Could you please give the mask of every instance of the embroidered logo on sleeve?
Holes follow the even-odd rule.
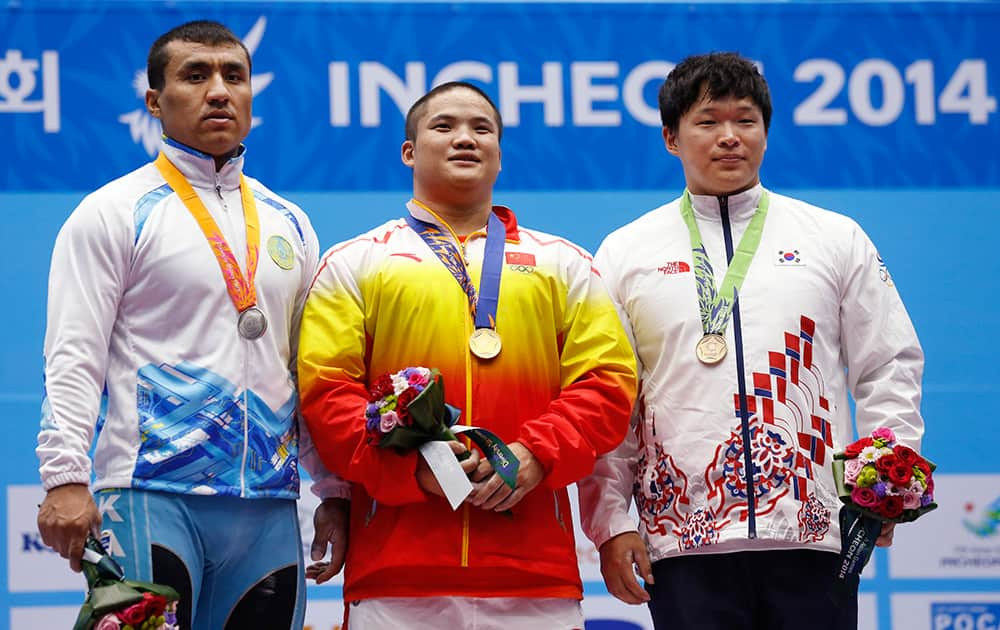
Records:
[[[880,279],[886,284],[891,287],[895,285],[885,263],[880,254],[876,252],[876,261],[878,265],[878,271]]]
[[[294,250],[288,241],[280,235],[272,235],[267,242],[267,251],[274,263],[279,267],[286,270],[290,270],[294,267],[295,257]]]
[[[657,267],[657,271],[665,275],[671,275],[689,272],[692,270],[688,262],[682,261],[671,261],[673,262],[668,262],[661,266]]]
[[[788,249],[784,250],[778,250],[778,254],[774,264],[777,266],[802,266],[806,263],[803,260],[799,250],[795,249]]]

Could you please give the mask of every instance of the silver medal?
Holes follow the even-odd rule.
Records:
[[[267,321],[263,312],[255,306],[253,306],[239,313],[238,322],[238,330],[240,335],[245,338],[250,340],[260,338],[264,334],[267,329]]]

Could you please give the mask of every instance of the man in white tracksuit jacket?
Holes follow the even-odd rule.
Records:
[[[831,456],[855,438],[847,394],[854,395],[859,434],[887,425],[905,445],[919,449],[924,424],[919,410],[923,357],[917,337],[888,270],[870,240],[854,220],[766,190],[758,179],[772,109],[766,83],[750,61],[728,52],[691,57],[672,70],[659,94],[666,149],[681,159],[687,187],[683,196],[652,211],[608,236],[594,258],[636,350],[641,385],[631,433],[617,450],[599,459],[592,475],[579,483],[583,529],[599,549],[603,574],[610,593],[629,603],[648,602],[656,628],[670,630],[852,628],[857,624],[856,579],[846,603],[831,597],[841,543],[837,517],[840,505],[832,481]],[[891,545],[892,525],[885,525],[877,544]],[[639,527],[627,513],[633,496],[640,519]],[[646,580],[645,590],[637,583],[634,569]]]
[[[52,256],[45,349],[45,397],[37,451],[45,497],[37,518],[42,538],[79,570],[86,535],[98,533],[130,579],[167,583],[181,594],[178,618],[181,629],[302,628],[305,592],[297,510],[299,453],[325,500],[317,514],[317,542],[324,551],[332,536],[340,560],[332,560],[334,574],[343,562],[347,485],[324,470],[299,424],[294,368],[301,314],[318,260],[318,241],[305,213],[242,172],[251,117],[250,58],[242,42],[220,23],[200,21],[176,27],[157,40],[150,51],[147,108],[163,125],[164,137],[159,158],[89,194],[61,228]]]

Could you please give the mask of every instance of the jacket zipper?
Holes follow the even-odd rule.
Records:
[[[243,392],[241,397],[242,401],[243,439],[240,473],[241,497],[246,498],[246,469],[248,454],[248,429],[249,415],[247,385],[249,382],[249,364],[246,354],[247,345],[250,341],[240,338],[244,349],[243,364]],[[228,213],[228,207],[223,195],[220,178],[216,172],[216,184],[215,188],[221,207],[225,213]]]
[[[471,425],[472,409],[472,397],[473,381],[472,377],[473,361],[468,343],[464,343],[466,368],[465,373],[465,410],[464,425]],[[469,566],[470,531],[471,509],[468,503],[463,503],[461,560],[460,566],[464,568]],[[468,264],[466,254],[466,246],[471,234],[463,241],[456,239],[463,262],[468,274]],[[470,316],[466,316],[466,340],[474,330],[474,323]],[[469,449],[469,441],[466,437],[464,441]],[[470,322],[473,326],[470,331]]]
[[[732,319],[738,382],[739,402],[739,413],[741,421],[741,433],[743,445],[744,473],[744,480],[746,485],[748,529],[748,538],[753,539],[757,538],[755,516],[756,500],[755,487],[753,483],[754,475],[750,436],[750,430],[747,403],[747,392],[745,375],[742,336],[738,296],[736,296],[732,311]],[[727,196],[719,196],[719,200],[727,260],[727,266],[731,263],[734,253]]]

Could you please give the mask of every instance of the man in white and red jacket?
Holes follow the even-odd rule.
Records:
[[[609,235],[594,258],[636,350],[641,386],[630,434],[617,450],[599,459],[592,476],[579,483],[583,529],[599,549],[608,591],[627,603],[648,602],[656,627],[674,630],[852,628],[857,624],[856,578],[846,603],[831,599],[841,545],[837,516],[839,505],[830,467],[832,455],[854,439],[848,393],[855,398],[858,433],[889,426],[905,445],[918,449],[924,424],[919,410],[923,356],[914,329],[883,261],[864,231],[851,219],[766,190],[760,183],[759,170],[766,147],[771,105],[767,84],[751,62],[728,52],[687,58],[670,73],[659,95],[666,149],[681,160],[687,187],[683,195]],[[641,521],[637,526],[627,512],[633,496]],[[891,544],[892,525],[884,526],[878,543]],[[646,580],[645,590],[637,581],[634,569]]]

